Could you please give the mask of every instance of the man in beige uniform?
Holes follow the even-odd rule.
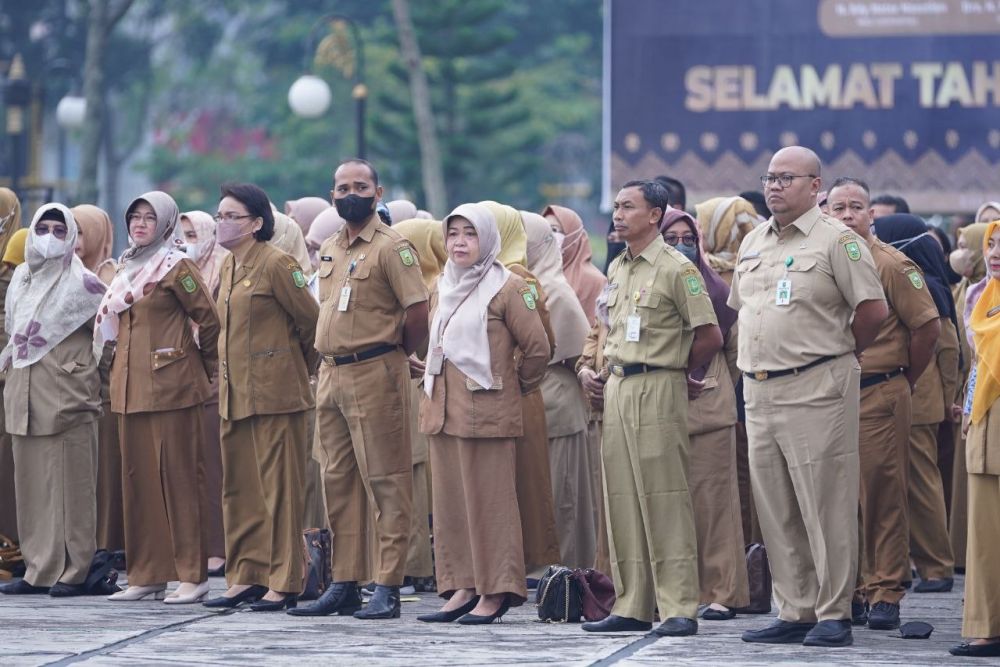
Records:
[[[375,209],[382,192],[374,166],[357,159],[343,162],[334,173],[333,201],[347,225],[320,247],[319,285],[320,309],[315,346],[322,356],[317,389],[317,452],[324,475],[324,496],[332,534],[332,585],[313,606],[289,610],[292,615],[349,614],[365,619],[400,617],[399,588],[403,580],[407,557],[412,507],[409,375],[407,356],[427,339],[427,293],[413,246],[400,234],[380,221]],[[374,526],[378,547],[373,559],[376,590],[363,611],[357,582],[368,575],[367,522],[369,501],[374,505]]]
[[[912,388],[930,361],[940,330],[937,309],[918,267],[901,252],[877,239],[872,232],[873,218],[868,185],[859,179],[838,178],[830,189],[828,199],[830,213],[863,238],[870,250],[886,295],[889,315],[883,322],[876,339],[863,355],[861,380],[859,449],[861,472],[860,500],[861,544],[859,585],[852,606],[854,624],[885,630],[899,627],[899,604],[904,594],[904,582],[910,578],[909,563],[908,497],[909,441]],[[865,614],[867,604],[872,610]]]
[[[605,387],[604,428],[602,452],[610,552],[617,598],[610,616],[601,621],[583,624],[583,629],[594,633],[650,630],[655,606],[664,622],[654,631],[663,636],[683,636],[697,633],[696,615],[699,595],[695,525],[686,476],[688,447],[687,410],[689,381],[696,392],[699,383],[688,380],[688,371],[706,364],[723,346],[722,336],[699,270],[684,256],[666,244],[659,235],[659,224],[669,203],[666,188],[654,181],[626,182],[614,200],[614,227],[628,248],[610,267],[611,284],[608,300],[610,328],[605,351],[611,373]],[[587,390],[599,392],[601,381],[593,370],[582,368],[580,376]]]
[[[744,376],[749,454],[753,492],[772,571],[779,620],[767,628],[743,633],[743,641],[831,646],[851,645],[850,606],[857,572],[859,473],[858,435],[860,369],[857,356],[873,341],[887,312],[883,291],[870,252],[862,240],[841,223],[822,214],[815,202],[821,183],[819,157],[804,147],[789,147],[776,152],[762,181],[773,218],[751,231],[741,244],[728,305],[740,311],[738,365]]]

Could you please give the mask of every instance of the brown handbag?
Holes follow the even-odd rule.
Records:
[[[573,571],[573,576],[580,586],[583,617],[588,621],[600,621],[609,616],[616,600],[616,596],[613,583],[606,575],[596,569],[577,569]]]
[[[310,528],[303,531],[303,581],[302,592],[299,596],[299,600],[311,600],[318,599],[331,584],[332,577],[331,566],[332,547],[329,529]]]
[[[746,547],[746,562],[748,573],[750,604],[744,608],[737,609],[737,613],[750,614],[766,614],[771,612],[772,586],[772,579],[766,550],[763,544],[754,543]]]

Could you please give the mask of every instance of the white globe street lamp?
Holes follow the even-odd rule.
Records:
[[[303,118],[315,118],[321,116],[329,107],[332,100],[332,95],[329,85],[322,79],[314,75],[303,75],[296,80],[289,89],[288,96],[289,105],[296,115]]]
[[[56,109],[56,119],[61,128],[71,130],[83,127],[86,111],[86,101],[83,97],[72,95],[67,95],[60,100]]]

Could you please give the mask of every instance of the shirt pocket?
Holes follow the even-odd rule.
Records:
[[[804,258],[806,259],[797,260],[787,269],[792,288],[791,297],[793,301],[797,298],[810,298],[813,294],[817,280],[821,279],[818,268],[818,261],[814,258]]]
[[[762,263],[762,259],[758,257],[752,259],[741,261],[737,264],[735,270],[738,275],[739,286],[738,287],[740,300],[745,304],[756,290],[762,289],[763,286],[758,284],[761,280],[761,276],[764,272],[760,268]]]
[[[334,268],[334,262],[331,260],[322,260],[317,272],[318,282],[318,287],[319,299],[321,303],[327,300],[333,290],[333,284],[332,275]]]
[[[482,387],[473,379],[466,377],[466,388],[471,392],[494,391],[501,391],[503,388],[503,380],[502,376],[494,374],[493,377],[493,384],[489,387]]]
[[[157,350],[151,353],[151,366],[154,372],[168,367],[174,364],[180,360],[186,357],[186,352],[182,349],[170,348],[166,349]]]
[[[378,298],[370,294],[374,288],[375,276],[372,275],[372,263],[367,259],[358,263],[354,271],[350,275],[346,284],[351,287],[350,308],[361,310],[375,310],[385,307]]]

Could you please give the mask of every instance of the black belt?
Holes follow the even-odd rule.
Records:
[[[745,377],[759,381],[795,374],[796,375],[828,361],[835,359],[835,356],[824,356],[798,368],[774,371],[742,372]]]
[[[901,368],[900,368],[888,373],[880,373],[861,379],[860,384],[860,388],[863,389],[888,381],[900,375],[905,371]]]
[[[642,364],[620,365],[611,364],[608,369],[612,374],[623,378],[638,374],[662,370],[667,370],[666,368]]]
[[[367,360],[393,351],[397,349],[397,345],[383,344],[367,350],[353,354],[336,356],[323,354],[323,359],[328,365],[339,366],[346,365]]]

